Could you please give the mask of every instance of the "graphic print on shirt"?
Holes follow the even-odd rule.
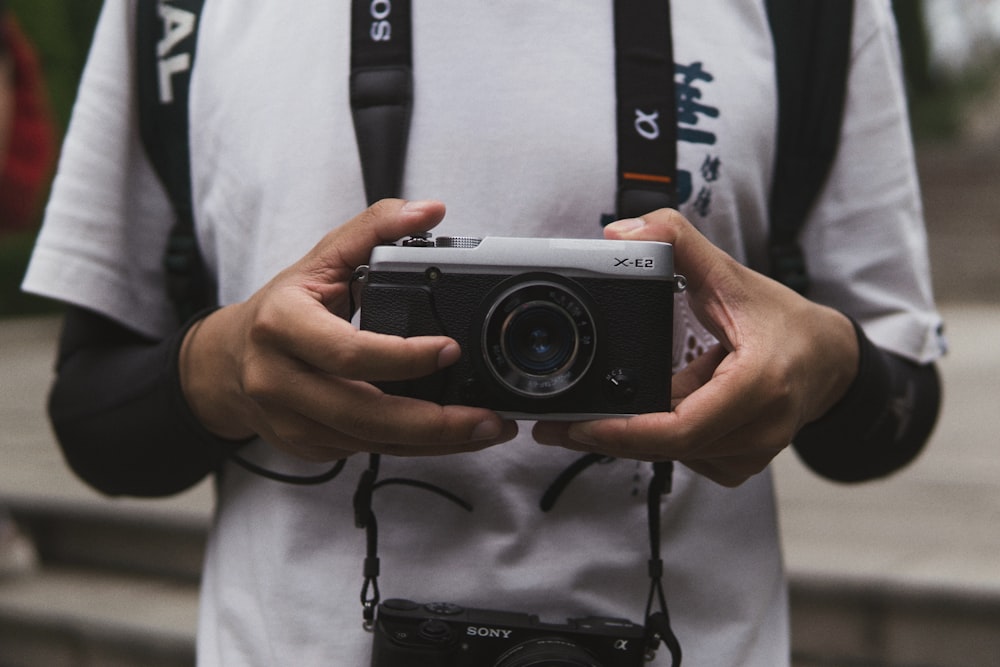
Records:
[[[677,174],[678,204],[684,204],[693,199],[693,210],[704,218],[711,212],[712,186],[720,177],[722,162],[718,155],[711,152],[717,141],[716,134],[711,131],[711,121],[720,117],[720,109],[704,102],[705,90],[714,80],[714,76],[705,69],[701,60],[686,65],[675,63],[675,96],[677,108],[677,142],[703,145],[709,148],[697,174],[679,168]]]

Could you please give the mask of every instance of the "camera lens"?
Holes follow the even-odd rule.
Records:
[[[570,641],[556,637],[550,638],[543,637],[519,644],[507,652],[495,663],[493,667],[602,667],[601,663],[588,651]]]
[[[519,368],[525,372],[541,375],[559,372],[572,358],[576,349],[576,334],[573,322],[566,312],[549,303],[541,302],[532,302],[518,307],[507,319],[504,324],[503,345],[507,357]]]
[[[522,396],[543,398],[559,395],[574,386],[589,370],[596,348],[596,334],[594,320],[586,303],[571,287],[555,280],[518,279],[500,291],[498,297],[492,301],[482,331],[482,349],[484,360],[491,373],[506,389]]]

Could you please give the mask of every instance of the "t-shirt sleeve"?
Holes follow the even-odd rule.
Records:
[[[177,326],[166,294],[162,257],[173,216],[169,201],[145,155],[139,137],[134,72],[134,3],[127,0],[107,0],[99,17],[41,230],[22,286],[26,291],[94,310],[152,338],[161,338]]]
[[[813,287],[809,297],[838,309],[860,322],[873,344],[919,363],[935,360],[943,351],[940,318],[934,305],[926,234],[909,125],[897,35],[889,4],[883,0],[857,0],[848,88],[840,148],[827,183],[802,233],[802,243]]]

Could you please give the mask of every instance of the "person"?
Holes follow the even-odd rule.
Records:
[[[609,3],[476,4],[448,0],[417,5],[413,14],[415,99],[402,193],[367,207],[347,88],[350,3],[208,4],[202,19],[191,85],[190,162],[198,239],[221,306],[179,324],[165,292],[162,259],[173,211],[139,141],[134,84],[133,1],[107,0],[99,22],[46,217],[23,287],[69,304],[49,411],[67,459],[80,476],[107,494],[169,495],[213,473],[218,496],[204,566],[197,651],[199,665],[366,665],[373,640],[361,626],[366,533],[356,527],[352,498],[372,452],[382,455],[380,477],[420,483],[379,486],[370,501],[378,517],[379,586],[384,597],[535,614],[551,622],[588,615],[638,619],[649,589],[646,491],[653,461],[677,461],[661,521],[664,588],[686,665],[778,666],[789,662],[788,611],[769,461],[791,443],[817,473],[852,482],[891,474],[918,455],[935,420],[941,324],[934,305],[894,27],[888,1],[859,0],[855,11],[846,109],[839,152],[827,184],[801,235],[813,285],[810,301],[765,276],[768,197],[775,141],[774,63],[763,3],[672,2],[674,61],[692,115],[679,115],[677,172],[688,177],[679,205],[600,226],[615,200],[614,54]],[[381,392],[375,382],[420,377],[454,364],[464,350],[449,336],[392,337],[360,330],[351,323],[351,276],[377,245],[432,230],[437,235],[601,238],[671,242],[688,290],[675,301],[673,411],[577,422],[517,423],[484,408],[433,403]],[[325,485],[282,484],[240,466],[235,457],[267,470],[300,477],[320,476],[337,460],[344,468]],[[598,463],[577,474],[546,513],[538,501],[581,457],[594,452]],[[471,503],[471,511],[425,490],[430,485]],[[664,650],[653,664],[671,664]]]
[[[8,9],[5,2],[0,2],[0,237],[29,228],[33,224],[37,224],[41,194],[49,178],[54,157],[54,131],[42,87],[42,77],[34,47],[23,32],[16,18]],[[0,505],[0,577],[25,575],[37,569],[39,559],[36,547],[28,533],[21,527],[7,507]]]
[[[22,29],[15,15],[6,7],[6,3],[0,2],[0,74],[3,90],[0,100],[0,233],[20,232],[37,226],[42,195],[49,183],[56,153],[55,126],[44,87],[44,79],[35,46]]]

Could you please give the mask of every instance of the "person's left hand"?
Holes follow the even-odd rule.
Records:
[[[674,460],[725,486],[737,486],[759,472],[787,445],[802,426],[824,415],[844,394],[857,373],[858,347],[853,325],[844,314],[812,302],[775,281],[744,266],[712,244],[675,210],[664,209],[635,220],[622,220],[606,227],[606,238],[673,242],[677,272],[688,278],[687,294],[696,317],[721,342],[672,378],[672,412],[572,423],[539,421],[533,432],[537,442],[617,457],[651,461]]]

